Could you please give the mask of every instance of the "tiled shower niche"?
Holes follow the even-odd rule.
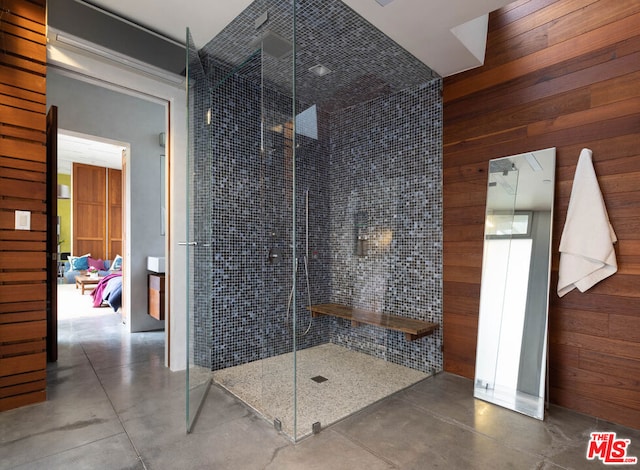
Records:
[[[293,264],[292,233],[293,182],[295,178],[297,283],[296,328],[299,334],[296,343],[299,350],[330,342],[430,374],[442,369],[441,331],[415,341],[407,341],[401,333],[372,326],[352,327],[349,322],[331,317],[310,318],[305,270],[305,226],[307,194],[309,211],[309,291],[312,304],[335,302],[442,324],[441,79],[383,35],[340,2],[300,2],[298,25],[299,61],[296,114],[316,104],[318,139],[297,134],[295,153],[291,142],[292,96],[273,70],[287,65],[250,48],[254,19],[269,8],[274,27],[288,23],[282,18],[291,2],[263,2],[256,2],[201,51],[207,79],[195,84],[191,109],[195,117],[197,168],[194,178],[204,194],[194,195],[197,211],[191,222],[210,238],[210,251],[202,250],[198,264],[208,270],[210,287],[197,290],[195,302],[201,319],[195,321],[195,357],[214,371],[293,351],[292,312],[287,306],[291,292]],[[321,44],[329,56],[339,49],[362,50],[364,40],[370,63],[366,74],[356,62],[323,78],[341,83],[323,82],[314,87],[305,77],[310,44]],[[359,251],[356,240],[359,233],[368,236],[368,248]],[[331,29],[349,26],[353,33],[343,37]],[[332,22],[317,18],[329,9]],[[290,37],[286,31],[278,30],[279,36]]]

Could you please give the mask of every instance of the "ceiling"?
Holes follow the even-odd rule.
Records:
[[[329,113],[429,83],[440,78],[435,72],[339,0],[304,0],[296,10],[295,73],[292,72],[293,43],[287,39],[293,37],[293,16],[290,0],[256,0],[199,51],[202,68],[211,81],[211,91],[227,82],[231,71],[252,83],[261,85],[264,89],[278,91],[283,95],[290,97],[294,88],[296,101],[303,108],[316,103],[320,111]],[[263,105],[276,105],[268,91],[263,99]],[[320,66],[329,73],[319,76],[311,70]],[[266,11],[269,17],[256,29],[256,18],[263,18]],[[193,74],[192,79],[203,78]],[[199,68],[191,66],[190,72]]]
[[[348,42],[354,42],[356,36],[368,43],[367,61],[373,58],[385,63],[390,76],[379,77],[369,73],[361,74],[360,70],[371,71],[367,63],[344,59],[332,61],[342,64],[340,74],[332,74],[331,87],[342,87],[341,92],[333,97],[344,105],[348,97],[361,99],[377,87],[382,91],[392,84],[400,88],[413,78],[407,74],[428,76],[429,71],[420,66],[420,62],[443,77],[481,65],[483,60],[486,35],[486,14],[509,3],[512,0],[393,0],[383,7],[375,0],[343,0],[344,4],[383,33],[379,34],[372,28],[353,27],[352,12],[332,11],[330,1],[319,0],[320,8],[313,13],[325,30],[325,38],[312,36],[318,31],[305,27],[310,33],[309,41],[312,46],[301,47],[299,54],[310,65],[315,65],[314,58],[337,59],[341,51],[349,57],[347,47],[334,47],[339,41],[326,39],[337,34]],[[189,27],[195,46],[201,48],[208,46],[220,51],[226,47],[237,57],[246,57],[244,50],[248,44],[246,31],[257,34],[252,22],[264,10],[263,3],[250,0],[188,0],[163,0],[162,8],[158,8],[157,0],[91,0],[75,2],[89,3],[184,44],[186,28]],[[122,146],[87,139],[82,136],[62,135],[59,141],[59,170],[69,174],[72,161],[114,168],[120,168]],[[319,96],[309,96],[309,103],[320,101],[321,94],[331,95],[321,82],[311,80],[306,88]],[[251,20],[250,28],[243,30],[236,26],[235,31],[243,34],[241,42],[231,35],[240,16]],[[300,1],[300,14],[312,3]],[[302,76],[297,88],[303,88],[304,83]],[[397,44],[405,51],[398,52]],[[355,70],[345,69],[345,64]],[[285,82],[281,76],[276,81]],[[313,23],[313,18],[305,18]]]
[[[486,35],[486,14],[507,4],[513,0],[395,0],[383,7],[375,0],[343,0],[347,5],[426,65],[444,77],[481,65],[483,60]],[[91,3],[180,42],[184,44],[186,27],[190,28],[196,47],[203,47],[237,16],[251,4],[253,0],[188,0],[164,0],[161,8],[156,0],[91,0]]]
[[[123,145],[87,136],[82,136],[73,132],[60,131],[58,134],[58,173],[67,174],[71,174],[72,163],[76,162],[91,165],[119,169],[121,169]]]

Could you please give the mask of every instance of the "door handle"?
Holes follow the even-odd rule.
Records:
[[[196,241],[191,241],[193,242],[178,242],[178,245],[181,246],[197,246],[210,247],[211,245],[207,243],[202,243],[202,244]]]

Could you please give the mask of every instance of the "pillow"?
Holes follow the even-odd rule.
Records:
[[[79,257],[73,256],[69,256],[68,259],[70,263],[70,270],[74,271],[78,271],[87,270],[89,266],[88,260],[91,254],[88,253]]]
[[[104,262],[102,259],[95,259],[89,256],[88,260],[88,264],[89,268],[93,267],[97,269],[98,271],[102,271],[105,269]]]
[[[120,271],[122,268],[122,258],[120,255],[116,255],[115,259],[113,261],[109,270],[112,271]]]

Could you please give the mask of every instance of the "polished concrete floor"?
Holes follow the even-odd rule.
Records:
[[[601,421],[552,406],[544,423],[473,399],[471,381],[445,373],[427,379],[352,416],[295,445],[225,391],[215,386],[211,388],[192,434],[185,434],[184,399],[185,373],[172,373],[163,367],[163,333],[127,334],[115,314],[107,309],[99,309],[86,316],[74,316],[60,322],[59,361],[49,367],[48,402],[0,413],[0,469],[239,469],[332,469],[514,469],[611,468],[598,461],[587,461],[585,455],[590,431],[612,431],[632,441],[627,456],[640,456],[640,432]]]

